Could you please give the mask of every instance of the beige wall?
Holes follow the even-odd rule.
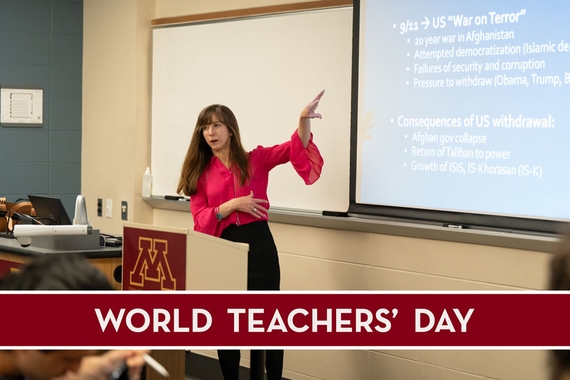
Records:
[[[246,0],[85,0],[83,99],[83,143],[82,192],[87,197],[91,222],[103,232],[121,234],[120,202],[125,199],[129,204],[129,221],[177,227],[190,227],[192,222],[190,213],[153,209],[140,199],[142,174],[150,162],[150,75],[151,47],[150,20],[156,18],[286,3],[291,1]],[[548,253],[497,247],[272,223],[271,227],[279,250],[282,269],[282,290],[482,290],[543,289],[546,284]],[[494,379],[498,380],[547,379],[546,354],[540,351],[457,350],[453,351],[361,351],[332,350],[328,351],[286,351],[285,377],[298,380],[320,379],[453,380]],[[96,198],[113,199],[114,213],[111,219],[93,217]],[[213,356],[213,352],[207,351],[202,354]],[[242,363],[247,364],[246,352]]]
[[[83,113],[82,176],[82,192],[88,203],[90,220],[95,227],[106,233],[121,234],[122,224],[120,209],[121,201],[128,201],[128,221],[152,223],[152,210],[140,199],[143,170],[150,164],[150,124],[151,32],[149,27],[150,19],[155,17],[155,0],[85,0],[84,5]],[[96,217],[95,206],[97,198],[113,200],[112,218]]]

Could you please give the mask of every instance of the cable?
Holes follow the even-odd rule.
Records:
[[[39,217],[33,217],[29,215],[25,214],[23,214],[10,210],[5,213],[7,214],[12,214],[12,215],[8,217],[10,218],[17,221],[21,219],[19,218],[24,218],[32,221],[32,224],[44,225],[38,220],[40,219],[46,219],[51,220],[55,222],[56,221],[51,218]]]
[[[13,235],[14,230],[14,226],[18,224],[21,219],[26,219],[31,221],[31,224],[40,225],[45,225],[37,219],[46,219],[44,218],[36,218],[29,215],[16,212],[12,210],[7,210],[5,216],[7,219],[6,233],[9,235]],[[48,219],[53,220],[49,218]]]

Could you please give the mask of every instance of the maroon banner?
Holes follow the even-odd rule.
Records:
[[[445,293],[403,292],[210,292],[144,292],[0,292],[0,303],[6,312],[0,314],[0,348],[33,347],[68,347],[224,348],[229,347],[254,348],[430,348],[456,347],[485,348],[501,347],[570,348],[570,331],[567,317],[570,311],[570,292],[460,292]]]

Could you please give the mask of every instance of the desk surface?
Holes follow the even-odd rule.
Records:
[[[45,254],[50,254],[61,253],[63,250],[56,250],[45,248],[29,246],[25,247],[21,246],[15,238],[9,237],[4,234],[0,234],[0,252],[12,253],[18,255],[31,256]],[[122,247],[99,247],[98,249],[90,250],[73,250],[72,252],[81,254],[88,258],[105,258],[122,257]]]

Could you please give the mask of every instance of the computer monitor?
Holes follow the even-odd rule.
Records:
[[[36,213],[36,219],[43,224],[52,225],[73,225],[60,199],[58,198],[33,195],[27,195],[34,208]]]

